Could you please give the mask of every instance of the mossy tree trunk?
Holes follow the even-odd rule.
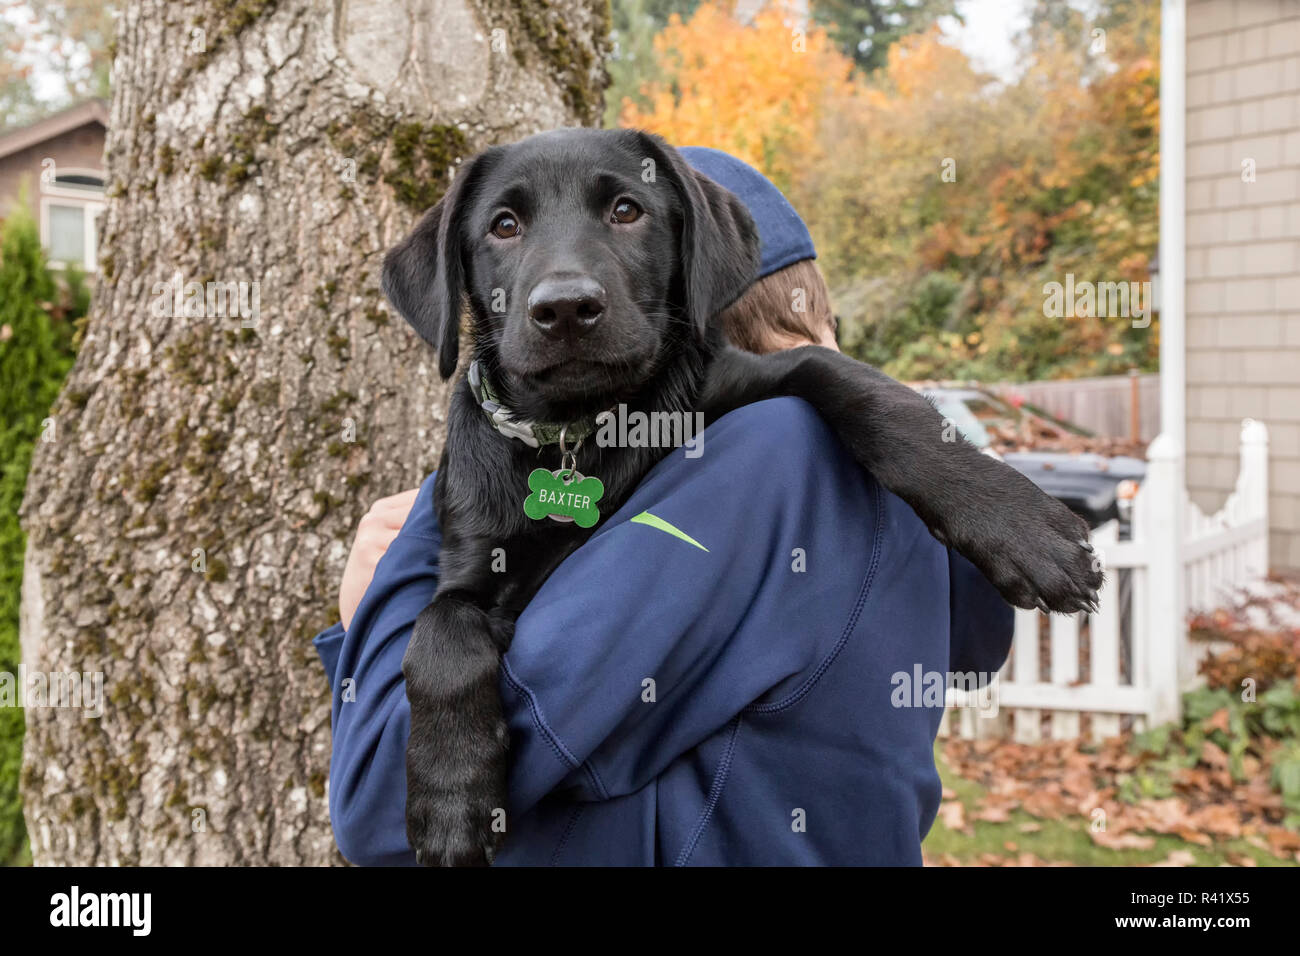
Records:
[[[455,162],[487,145],[551,127],[597,122],[602,105],[608,0],[226,0],[139,0],[126,5],[119,27],[108,147],[109,201],[103,224],[102,275],[77,362],[53,411],[56,441],[39,444],[23,510],[27,535],[22,644],[28,671],[104,673],[104,713],[97,720],[71,708],[29,708],[22,787],[34,859],[44,864],[319,864],[338,861],[328,823],[329,697],[309,638],[336,619],[336,588],[355,524],[372,499],[417,484],[437,463],[446,396],[428,351],[385,305],[378,289],[381,256],[443,191]],[[244,314],[225,318],[212,298],[176,315],[163,283],[192,283],[247,283]]]

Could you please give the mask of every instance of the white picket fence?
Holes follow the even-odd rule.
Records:
[[[1265,576],[1268,562],[1268,434],[1264,424],[1246,419],[1241,431],[1239,472],[1235,490],[1218,513],[1207,517],[1189,499],[1181,479],[1181,448],[1162,434],[1148,447],[1148,472],[1134,504],[1131,540],[1119,540],[1115,521],[1093,531],[1093,542],[1107,571],[1096,614],[1050,615],[1017,609],[1012,656],[995,683],[996,717],[965,691],[950,689],[942,732],[970,738],[1011,735],[1019,742],[1042,740],[1045,722],[1051,739],[1080,737],[1083,714],[1088,716],[1090,734],[1095,740],[1117,735],[1126,724],[1137,730],[1178,718],[1180,692],[1196,680],[1197,653],[1188,640],[1186,612],[1216,608],[1231,592]]]

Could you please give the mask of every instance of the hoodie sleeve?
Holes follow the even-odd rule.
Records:
[[[382,557],[346,633],[337,625],[317,638],[316,645],[329,674],[332,688],[332,747],[329,794],[331,822],[340,851],[351,862],[363,865],[415,865],[405,831],[405,756],[410,717],[401,665],[414,621],[432,599],[438,584],[438,554],[441,538],[431,502],[436,473],[422,484],[405,524]],[[332,669],[326,655],[334,656]]]
[[[512,734],[510,812],[520,816],[558,786],[578,799],[603,800],[640,789],[777,685],[811,667],[826,650],[819,632],[773,634],[773,627],[745,626],[747,622],[787,620],[796,577],[799,597],[816,607],[825,575],[791,575],[792,549],[811,545],[812,529],[821,528],[827,542],[844,519],[839,509],[848,494],[863,494],[863,476],[810,405],[792,398],[754,404],[725,416],[705,432],[707,449],[692,461],[679,449],[653,469],[624,508],[555,571],[521,615],[512,647],[505,656],[503,693]]]
[[[317,651],[330,686],[332,688],[345,633],[341,623],[336,623],[313,638],[313,645]]]
[[[954,673],[997,673],[1006,661],[1013,641],[1014,611],[976,567],[960,554],[949,549],[951,638],[949,670]]]

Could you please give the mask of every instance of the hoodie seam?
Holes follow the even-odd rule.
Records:
[[[585,805],[580,803],[574,807],[560,840],[552,854],[549,865],[555,867],[560,865],[559,861],[563,851],[567,845],[585,809]]]
[[[599,799],[604,800],[609,798],[603,781],[589,761],[581,761],[577,759],[547,722],[534,692],[520,681],[514,674],[507,658],[502,657],[503,674],[512,687],[527,700],[532,721],[536,729],[547,742],[558,759],[572,769],[583,771]]]
[[[722,791],[728,778],[743,717],[739,715],[731,723],[731,731],[726,748],[720,761],[711,786],[707,804],[697,820],[687,844],[680,853],[674,865],[678,867],[685,866],[694,852],[707,826],[720,799]]]
[[[856,628],[870,593],[880,561],[884,518],[884,499],[876,482],[872,481],[869,486],[875,507],[875,526],[871,560],[856,601],[839,639],[814,672],[803,684],[781,700],[763,704],[752,704],[742,712],[765,715],[779,712],[795,705],[808,695],[838,657]]]

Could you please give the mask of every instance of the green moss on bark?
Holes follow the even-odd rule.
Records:
[[[359,182],[381,181],[390,187],[398,200],[409,208],[421,212],[434,205],[446,190],[455,164],[473,151],[465,134],[455,126],[397,119],[386,117],[371,110],[357,110],[345,121],[336,121],[327,126],[326,133],[332,145],[342,158],[356,162],[355,174]]]
[[[582,125],[598,125],[604,108],[604,92],[608,79],[603,65],[612,23],[609,2],[597,2],[595,12],[597,20],[588,40],[586,31],[576,32],[571,29],[560,12],[547,0],[519,0],[513,8],[523,32],[543,59],[547,73],[556,78],[564,92],[567,103]],[[530,55],[525,45],[517,43],[514,49],[516,60],[528,67]]]
[[[384,179],[392,187],[397,198],[409,207],[421,211],[435,204],[447,188],[450,172],[458,158],[469,150],[465,135],[454,126],[411,122],[398,124],[393,131],[391,141],[390,167],[384,172]]]

